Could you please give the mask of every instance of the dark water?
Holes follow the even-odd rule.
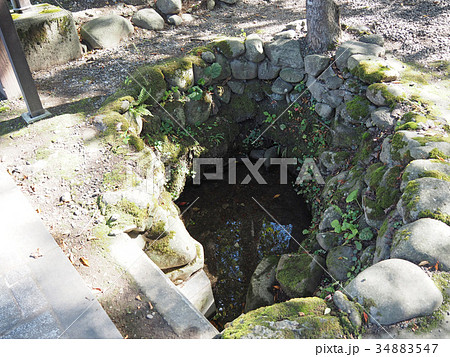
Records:
[[[263,169],[259,170],[268,184],[259,186],[254,179],[248,184],[239,184],[248,173],[245,166],[237,165],[237,185],[230,185],[226,179],[222,181],[207,181],[203,179],[201,185],[188,184],[177,202],[183,212],[191,203],[196,202],[183,215],[183,219],[190,234],[203,245],[205,252],[205,270],[212,283],[218,313],[214,319],[219,327],[239,316],[244,310],[246,295],[251,276],[257,265],[264,256],[298,250],[298,245],[304,238],[301,232],[309,226],[311,218],[305,203],[296,193],[290,183],[281,186],[279,176],[279,170],[274,169],[264,173]]]

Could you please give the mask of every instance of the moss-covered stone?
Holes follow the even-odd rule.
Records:
[[[435,148],[430,151],[429,156],[430,159],[435,159],[440,161],[445,160],[449,158],[449,156],[445,154],[437,148]]]
[[[311,295],[317,287],[317,285],[322,274],[322,269],[316,260],[320,260],[323,264],[322,258],[318,257],[313,258],[307,254],[287,254],[282,256],[277,268],[276,277],[283,291],[290,297],[302,297]]]
[[[373,92],[375,94],[381,94],[385,101],[385,104],[389,105],[392,108],[398,103],[404,100],[404,95],[396,95],[394,94],[389,90],[387,85],[383,83],[372,83],[367,89],[367,91]]]
[[[376,189],[380,183],[383,177],[383,176],[387,169],[385,165],[381,162],[379,162],[369,166],[369,167],[366,172],[365,179],[366,182],[372,190]]]
[[[300,338],[304,339],[321,338],[340,338],[344,336],[344,332],[339,322],[339,318],[330,314],[324,315],[325,310],[328,306],[323,300],[315,297],[294,299],[267,307],[263,307],[240,316],[232,322],[230,327],[226,328],[222,333],[222,337],[226,339],[234,339],[258,337],[261,338]],[[289,327],[296,326],[295,328]]]
[[[362,120],[366,118],[370,114],[370,110],[369,108],[370,104],[368,100],[358,95],[351,100],[346,103],[346,109],[351,118],[355,120]]]
[[[397,75],[392,69],[393,68],[388,67],[384,61],[379,58],[367,58],[367,59],[359,61],[357,65],[352,68],[350,72],[355,76],[359,78],[363,81],[369,84],[380,82],[391,81],[396,79]]]
[[[255,116],[257,112],[257,107],[255,101],[250,98],[250,97],[246,95],[236,96],[238,95],[233,95],[230,103],[227,107],[226,112],[226,117],[236,122],[244,121],[251,118]]]
[[[399,200],[400,194],[399,186],[401,175],[402,168],[399,166],[395,166],[388,169],[384,175],[379,185],[376,190],[376,203],[383,209],[387,209]]]

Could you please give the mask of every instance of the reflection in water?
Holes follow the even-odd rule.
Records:
[[[187,186],[179,202],[191,202],[199,197],[194,206],[182,216],[191,235],[202,244],[205,250],[205,270],[212,282],[218,313],[215,320],[221,325],[237,317],[243,312],[247,290],[253,272],[263,257],[273,254],[281,254],[298,249],[298,243],[303,240],[302,230],[308,227],[310,222],[310,215],[303,200],[298,196],[290,185],[279,185],[279,172],[275,170],[263,175],[268,185],[259,185],[253,180],[247,185],[230,185],[225,181],[205,181],[199,186]],[[257,204],[255,200],[270,213],[271,217]],[[238,182],[242,181],[239,177],[240,173],[238,169]],[[243,178],[248,173],[242,171]]]

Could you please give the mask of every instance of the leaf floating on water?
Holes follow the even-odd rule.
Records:
[[[326,308],[324,312],[324,315],[327,315],[331,313],[331,309],[330,308]]]
[[[41,255],[38,247],[36,250],[36,252],[31,253],[30,256],[32,258],[37,259],[43,256],[42,253]]]
[[[89,267],[90,266],[88,260],[86,258],[82,257],[79,258],[79,259],[82,264],[83,265],[87,267]]]
[[[417,265],[422,266],[428,265],[431,264],[427,261],[422,261]]]
[[[281,196],[279,195],[281,194],[277,194],[273,196],[273,199],[275,199]]]

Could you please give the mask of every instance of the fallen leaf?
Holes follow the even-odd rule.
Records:
[[[93,287],[92,289],[97,291],[102,292],[102,289],[97,287]]]
[[[439,261],[437,261],[434,267],[437,272],[439,268]]]
[[[299,313],[298,311],[298,315],[301,316],[305,316],[305,313],[300,311]]]
[[[36,210],[37,213],[41,213],[40,209],[38,207]]]
[[[274,285],[273,288],[279,290],[280,288],[280,286],[276,285]]]
[[[87,267],[89,267],[90,266],[88,260],[86,258],[82,257],[79,258],[79,259],[82,264],[83,265]]]
[[[37,259],[43,256],[42,253],[41,255],[38,247],[36,250],[36,252],[30,254],[30,257],[36,259]]]
[[[141,295],[137,295],[135,299],[139,301],[143,301],[142,300],[140,296]]]
[[[413,327],[411,329],[414,333],[418,328],[417,324],[414,323]]]
[[[363,312],[363,317],[366,324],[368,323],[368,316],[366,312]]]
[[[178,204],[179,206],[183,206],[187,205],[188,202],[179,202]]]
[[[329,308],[327,307],[324,312],[324,315],[327,315],[331,313],[331,308]]]
[[[427,261],[422,261],[417,265],[422,266],[428,265],[431,264]]]
[[[151,302],[149,301],[148,303],[151,310],[153,310],[154,307],[153,306]]]
[[[277,194],[273,196],[273,199],[280,197],[280,194]]]

